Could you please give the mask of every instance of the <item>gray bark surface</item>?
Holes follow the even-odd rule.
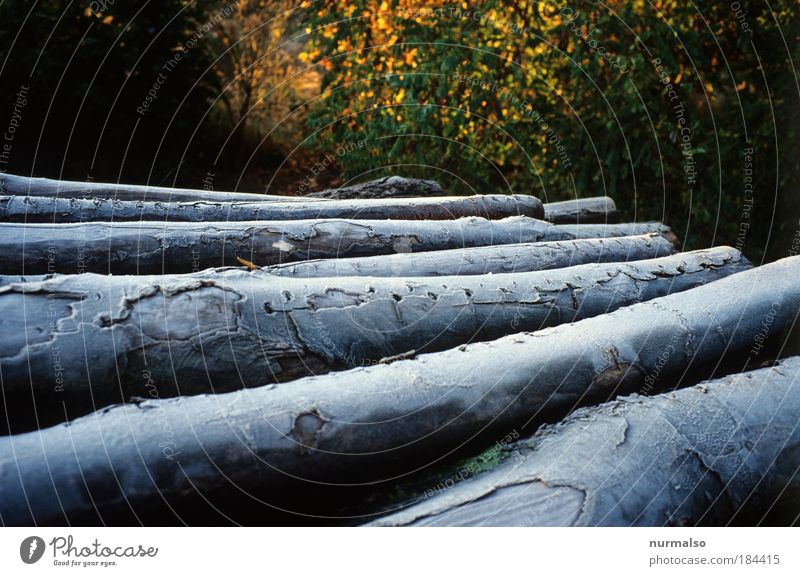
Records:
[[[226,391],[289,380],[311,374],[378,363],[386,358],[435,351],[524,330],[533,330],[603,314],[617,308],[711,282],[751,267],[737,250],[725,247],[630,263],[592,264],[548,271],[482,276],[423,278],[327,278],[300,280],[234,270],[187,276],[143,277],[100,276],[91,274],[61,276],[44,282],[13,284],[0,289],[0,327],[6,336],[0,346],[0,374],[3,384],[2,408],[9,408],[12,430],[29,429],[151,392],[142,385],[142,373],[148,372],[159,397]]]
[[[342,200],[347,199],[395,198],[402,197],[420,197],[443,196],[444,192],[440,184],[431,180],[423,180],[406,178],[398,176],[391,176],[359,184],[310,193],[308,196],[313,198],[334,199]]]
[[[521,244],[512,244],[431,252],[410,253],[356,258],[320,259],[272,266],[264,269],[273,275],[300,278],[350,276],[371,276],[376,277],[399,276],[455,276],[523,272],[563,268],[582,264],[641,260],[665,256],[674,252],[674,246],[660,234],[649,234],[628,237],[572,240]]]
[[[614,223],[618,221],[619,215],[614,201],[609,197],[604,196],[550,203],[544,204],[544,219],[555,224],[600,223]]]
[[[310,219],[409,220],[449,220],[477,215],[488,219],[499,219],[511,216],[525,216],[540,218],[545,214],[541,201],[531,196],[486,195],[482,196],[463,197],[356,200],[336,200],[306,203],[266,201],[216,202],[204,201],[182,202],[109,200],[105,199],[73,199],[58,197],[14,196],[0,196],[0,222],[51,223],[77,223],[99,221],[123,222],[128,221],[209,222],[306,220]]]
[[[514,244],[423,252],[349,258],[330,258],[275,265],[262,268],[271,275],[300,278],[313,278],[347,276],[402,277],[452,276],[535,271],[569,267],[582,264],[644,260],[674,254],[675,248],[664,236],[657,234],[645,234],[639,236]],[[41,281],[55,276],[56,274],[18,275],[0,275],[0,287],[15,283]],[[230,268],[220,267],[216,271],[225,271]]]
[[[580,409],[561,423],[543,428],[531,438],[506,447],[506,459],[496,468],[447,489],[425,501],[372,523],[383,526],[606,526],[725,525],[740,520],[756,525],[785,488],[800,488],[800,357],[791,357],[774,367],[739,374],[653,397],[635,395],[595,407]]]
[[[7,286],[13,284],[38,282],[54,278],[58,275],[54,274],[40,274],[38,275],[0,275],[0,287]]]
[[[636,235],[653,232],[669,235],[668,228],[660,224],[594,226],[576,225],[567,230],[539,220],[523,217],[489,220],[474,217],[448,221],[344,220],[310,220],[275,222],[169,223],[139,222],[64,224],[28,224],[0,223],[0,274],[28,274],[92,272],[122,274],[186,273],[214,267],[239,265],[238,256],[259,266],[321,258],[341,258],[430,251],[514,243],[536,242],[591,237]]]
[[[227,202],[248,200],[253,201],[310,202],[311,198],[236,192],[174,188],[155,186],[135,185],[57,180],[42,178],[33,178],[8,174],[0,174],[0,194],[19,196],[47,196],[65,198],[109,199],[139,201],[165,201],[170,202],[187,201]]]
[[[211,504],[235,521],[235,512],[224,507],[233,495],[245,495],[250,512],[284,504],[291,489],[317,482],[378,482],[397,478],[396,466],[414,455],[434,462],[490,426],[505,431],[530,420],[562,415],[576,405],[603,401],[617,394],[643,390],[649,381],[649,392],[685,383],[684,372],[693,365],[715,365],[726,354],[745,358],[762,329],[767,339],[794,322],[800,307],[800,256],[737,274],[711,284],[571,324],[377,366],[304,379],[285,386],[266,386],[229,393],[147,401],[100,411],[66,425],[0,439],[0,519],[8,524],[112,521],[114,514],[129,513],[118,521],[137,522],[145,510],[164,519]]]
[[[658,222],[636,222],[634,223],[602,224],[564,224],[558,225],[559,229],[576,238],[598,238],[641,235],[641,234],[656,233],[664,235],[668,240],[674,244],[678,244],[678,238],[670,228]]]

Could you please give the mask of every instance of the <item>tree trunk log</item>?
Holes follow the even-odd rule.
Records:
[[[503,447],[505,460],[493,470],[447,488],[425,501],[372,523],[384,526],[601,526],[725,525],[744,520],[756,526],[783,490],[800,487],[800,427],[797,420],[800,413],[800,357],[792,357],[773,367],[731,376],[653,397],[634,396],[579,411],[557,425],[543,428],[530,439]]]
[[[262,268],[271,275],[298,278],[314,278],[347,276],[404,277],[457,276],[537,271],[568,267],[582,264],[633,261],[662,257],[675,253],[674,245],[659,234],[645,234],[639,236],[514,244],[379,256],[370,256],[358,258],[320,259],[297,263],[280,264]],[[0,287],[15,283],[36,282],[52,278],[57,274],[39,274],[35,275],[0,275]],[[231,268],[213,269],[217,273]],[[234,267],[239,271],[245,267]]]
[[[675,251],[673,245],[659,234],[639,235],[640,236],[501,245],[484,247],[354,258],[324,259],[277,265],[265,268],[271,275],[300,278],[314,278],[347,276],[400,277],[460,276],[534,271],[562,268],[583,264],[643,260],[669,255]]]
[[[667,256],[675,253],[675,248],[665,237],[658,234],[643,234],[639,236],[622,236],[618,238],[593,238],[552,242],[531,242],[524,244],[504,244],[493,246],[378,256],[366,256],[359,258],[329,258],[263,267],[271,276],[286,276],[292,278],[320,278],[346,276],[404,277],[453,276],[472,276],[480,274],[507,274],[513,272],[533,272],[586,264],[610,262],[627,262]],[[57,274],[33,274],[25,276],[17,275],[0,275],[0,286],[25,282],[38,282],[52,278]],[[224,271],[231,268],[220,267],[215,271]]]
[[[0,439],[0,516],[6,524],[98,522],[176,521],[176,514],[225,514],[228,522],[257,509],[263,514],[316,482],[389,482],[396,478],[398,466],[410,466],[414,458],[433,463],[489,426],[502,430],[562,415],[576,405],[600,402],[620,393],[645,392],[687,383],[685,373],[700,365],[713,367],[727,355],[744,364],[754,353],[754,339],[769,338],[794,322],[800,309],[800,256],[753,269],[686,292],[635,305],[580,322],[378,366],[300,380],[288,385],[244,390],[233,393],[148,401],[100,411],[65,426]],[[246,513],[227,504],[245,492]],[[792,400],[790,412],[795,424],[797,411]]]
[[[237,390],[339,369],[375,364],[387,358],[446,349],[473,341],[490,339],[514,332],[538,329],[604,313],[626,305],[683,290],[747,269],[751,265],[733,248],[713,249],[630,263],[592,264],[548,271],[484,276],[397,279],[389,278],[326,278],[305,280],[273,277],[263,272],[248,273],[237,270],[180,277],[114,277],[91,275],[63,276],[41,283],[23,283],[0,289],[0,322],[6,337],[0,345],[0,372],[3,384],[3,407],[10,409],[12,430],[35,428],[33,394],[39,426],[148,393],[142,386],[142,373],[148,371],[160,397]]]
[[[672,234],[661,224],[613,225],[598,228],[593,225],[573,225],[569,231],[542,221],[523,217],[513,217],[495,221],[478,218],[465,218],[452,221],[324,220],[274,222],[161,223],[141,222],[62,224],[28,224],[0,223],[0,274],[30,274],[91,272],[125,274],[187,273],[209,268],[240,265],[239,257],[260,266],[321,258],[341,258],[430,251],[503,244],[548,241],[590,237],[636,235],[652,232]]]
[[[134,201],[146,201],[187,202],[200,201],[219,202],[242,201],[318,202],[326,198],[343,199],[370,198],[384,198],[404,196],[442,196],[443,192],[439,184],[432,181],[394,177],[384,178],[353,186],[330,190],[319,191],[305,196],[290,196],[188,189],[151,186],[55,180],[43,178],[32,178],[7,174],[0,174],[0,194],[19,196],[44,196],[66,198],[110,199]]]
[[[466,197],[359,200],[336,200],[303,204],[296,202],[215,202],[201,201],[189,202],[131,201],[23,196],[0,196],[0,222],[51,223],[78,223],[99,221],[210,222],[306,220],[310,219],[411,220],[451,220],[464,217],[477,216],[489,219],[499,219],[512,216],[525,216],[540,218],[545,214],[541,201],[531,196],[515,196],[487,195]]]
[[[544,204],[544,219],[555,224],[569,224],[614,223],[618,221],[619,215],[613,199],[604,196],[551,203]]]
[[[412,179],[396,176],[392,176],[360,184],[310,193],[308,197],[317,198],[342,200],[349,199],[367,199],[413,197],[429,197],[444,196],[444,192],[440,184],[431,180],[424,180]]]
[[[558,225],[559,229],[576,238],[599,238],[640,235],[650,233],[658,233],[663,235],[674,244],[678,244],[677,236],[667,227],[660,223],[654,222],[636,222],[634,223],[604,224],[568,224]]]
[[[55,180],[43,178],[32,178],[7,174],[0,174],[0,194],[18,196],[41,196],[65,198],[109,199],[133,201],[155,201],[178,202],[207,201],[212,202],[253,201],[308,202],[314,200],[310,198],[252,193],[228,192],[150,186]]]

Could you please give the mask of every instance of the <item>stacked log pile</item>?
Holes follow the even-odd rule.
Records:
[[[800,312],[800,257],[753,268],[737,249],[726,247],[679,253],[675,235],[660,223],[617,223],[616,207],[608,197],[544,205],[531,196],[445,197],[435,183],[393,177],[300,200],[211,192],[45,181],[5,175],[0,195],[0,379],[0,521],[4,524],[270,523],[485,524],[605,524],[724,523],[763,511],[776,493],[795,488],[790,472],[799,465],[795,399],[780,404],[791,393],[800,360],[698,386],[700,380],[750,370],[783,353],[781,344]],[[482,467],[441,490],[429,490],[498,438],[512,438]]]

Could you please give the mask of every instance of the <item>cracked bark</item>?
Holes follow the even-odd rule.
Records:
[[[277,222],[228,222],[206,223],[174,222],[170,223],[139,222],[64,224],[30,224],[0,223],[0,275],[93,272],[121,274],[174,273],[192,272],[208,268],[238,265],[237,256],[261,266],[320,258],[341,258],[442,250],[460,248],[593,237],[609,237],[659,233],[674,238],[669,228],[657,223],[606,225],[577,225],[562,227],[526,217],[519,216],[498,220],[489,220],[474,217],[448,221],[348,220],[308,220]]]
[[[503,245],[429,252],[411,253],[355,258],[321,259],[272,266],[265,269],[272,275],[300,278],[350,276],[371,276],[375,277],[402,276],[428,277],[433,276],[459,276],[534,271],[561,268],[594,262],[598,263],[642,260],[668,255],[674,252],[674,247],[665,237],[656,234],[627,237],[591,239]]]
[[[544,219],[555,224],[600,223],[616,223],[619,216],[614,200],[609,197],[603,196],[544,204]]]
[[[505,457],[496,468],[440,492],[427,500],[372,523],[384,526],[478,526],[607,526],[722,525],[744,521],[754,526],[785,489],[800,490],[800,426],[796,425],[800,407],[800,357],[792,357],[773,367],[731,376],[653,397],[632,396],[595,407],[581,409],[559,424],[543,428],[532,437],[504,447]]]
[[[236,192],[229,192],[136,185],[55,180],[44,178],[33,178],[8,174],[0,174],[0,194],[16,196],[43,196],[65,198],[111,199],[137,201],[164,201],[169,202],[188,201],[208,201],[212,202],[251,201],[310,202],[312,198]]]
[[[449,220],[477,215],[488,219],[499,219],[511,216],[525,216],[540,218],[545,214],[541,201],[531,196],[484,195],[467,197],[355,200],[337,200],[302,203],[295,202],[257,201],[216,202],[208,201],[178,202],[152,201],[130,201],[99,199],[74,199],[58,197],[18,196],[0,196],[0,222],[51,223],[77,223],[101,221],[125,222],[130,221],[202,222],[275,221],[341,218],[364,220]]]
[[[427,197],[444,196],[444,192],[440,184],[431,180],[424,180],[412,179],[396,176],[391,176],[360,184],[321,191],[308,194],[309,197],[341,200],[348,199],[396,198],[403,197]]]
[[[617,394],[641,390],[657,365],[659,377],[650,390],[689,383],[681,375],[695,364],[714,365],[726,354],[741,359],[753,345],[753,338],[769,315],[767,337],[775,335],[795,320],[800,304],[800,256],[737,274],[705,286],[567,325],[376,366],[303,379],[286,386],[266,386],[229,393],[144,401],[99,411],[69,424],[0,439],[0,517],[5,524],[37,524],[158,521],[175,523],[177,515],[192,513],[206,520],[218,511],[234,522],[239,514],[268,514],[270,505],[282,506],[292,494],[302,494],[316,482],[393,482],[409,462],[433,463],[490,426],[505,432],[524,421],[559,418],[576,405],[603,401]],[[682,344],[690,335],[695,335],[690,356]],[[674,352],[659,360],[671,344]]]
[[[751,267],[736,249],[723,247],[631,263],[592,264],[548,271],[482,276],[423,278],[323,278],[306,280],[274,277],[264,272],[214,271],[187,276],[132,277],[69,275],[38,283],[13,284],[0,289],[0,327],[7,336],[0,344],[0,369],[4,395],[0,412],[11,421],[0,421],[3,430],[18,431],[72,418],[112,403],[155,393],[158,397],[227,391],[293,379],[305,375],[378,363],[381,359],[403,354],[429,352],[525,330],[534,330],[601,314],[623,306],[691,288]]]

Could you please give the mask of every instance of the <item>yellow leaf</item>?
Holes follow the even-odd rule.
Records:
[[[260,268],[254,264],[253,263],[238,256],[236,256],[236,260],[241,264],[251,270],[257,270]]]

